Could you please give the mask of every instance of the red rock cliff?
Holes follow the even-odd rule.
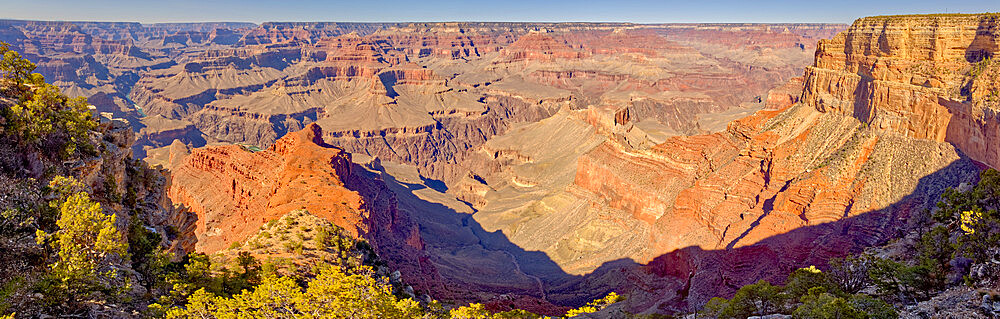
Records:
[[[197,226],[194,231],[197,238],[196,251],[212,253],[256,234],[262,225],[294,210],[303,209],[346,229],[351,236],[368,240],[383,259],[402,272],[405,280],[416,288],[447,296],[435,270],[428,262],[416,225],[406,213],[396,209],[396,201],[392,194],[380,180],[374,180],[355,170],[348,153],[324,143],[319,125],[311,124],[301,131],[290,133],[278,140],[267,150],[255,151],[240,145],[215,146],[196,149],[172,169],[172,184],[168,193],[173,202],[184,205],[198,217]]]
[[[351,175],[349,155],[340,149],[324,146],[318,126],[311,125],[304,130],[286,135],[267,150],[255,152],[238,145],[208,147],[194,150],[180,167],[173,168],[173,186],[170,191],[171,198],[188,206],[199,215],[197,251],[212,253],[257,232],[260,226],[295,209],[305,209],[346,229],[355,237],[368,233],[370,229],[362,221],[368,217],[368,212],[360,210],[361,198],[358,194],[345,188],[341,178]]]

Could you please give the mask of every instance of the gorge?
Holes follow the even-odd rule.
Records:
[[[628,297],[611,308],[629,314],[688,314],[702,309],[713,297],[732,297],[741,287],[763,280],[780,285],[796,269],[814,266],[827,271],[827,262],[902,239],[923,210],[933,210],[946,189],[976,184],[983,169],[1000,167],[1000,43],[1000,17],[994,14],[883,16],[861,18],[850,24],[643,24],[617,23],[305,23],[295,22],[158,24],[0,20],[0,40],[38,64],[38,72],[70,96],[82,96],[118,130],[130,129],[118,152],[142,159],[162,174],[161,190],[148,190],[145,218],[174,252],[215,254],[242,246],[287,214],[303,210],[344,230],[346,236],[365,241],[408,288],[409,296],[458,304],[483,303],[492,311],[519,309],[556,316],[613,292]],[[98,190],[103,181],[84,180]],[[117,182],[131,179],[119,172]]]

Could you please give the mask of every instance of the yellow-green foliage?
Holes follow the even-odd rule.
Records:
[[[84,292],[95,288],[98,283],[118,276],[111,266],[116,259],[126,258],[128,246],[121,233],[115,225],[116,220],[115,215],[105,214],[102,210],[100,204],[92,201],[88,193],[78,190],[82,185],[74,179],[58,177],[51,184],[58,193],[77,191],[58,203],[60,215],[56,223],[58,230],[50,235],[38,229],[37,237],[40,244],[51,243],[58,249],[58,259],[51,267],[53,276],[60,281],[69,292]]]
[[[10,50],[6,43],[0,43],[0,54],[3,58],[0,62],[0,95],[17,103],[6,107],[0,107],[0,118],[5,119],[2,123],[4,134],[17,137],[22,143],[35,144],[44,139],[57,139],[63,144],[62,156],[74,155],[80,145],[89,147],[88,132],[94,129],[97,125],[90,112],[86,99],[81,97],[70,98],[60,92],[57,86],[46,83],[40,74],[32,73],[36,66],[20,56],[18,52]]]
[[[610,305],[620,301],[624,300],[624,297],[619,295],[614,292],[610,292],[609,294],[602,298],[590,302],[585,306],[571,310],[566,313],[565,317],[570,318],[574,317],[581,314],[588,313],[592,313],[600,310],[605,308]]]
[[[316,278],[309,282],[307,288],[302,289],[293,278],[271,276],[264,279],[261,284],[251,290],[246,290],[230,298],[215,296],[201,289],[193,294],[184,308],[173,308],[166,311],[167,318],[411,318],[424,316],[424,312],[419,303],[410,299],[399,299],[393,296],[389,285],[366,275],[348,275],[337,267],[328,267],[320,271]]]
[[[800,270],[815,274],[817,274],[823,272],[814,266],[816,265],[811,265],[808,267],[800,268]]]
[[[74,177],[60,176],[55,176],[49,183],[49,187],[54,195],[58,198],[50,204],[52,207],[58,209],[61,205],[63,200],[76,193],[84,191],[85,185]]]
[[[938,205],[939,210],[934,214],[934,219],[941,224],[937,227],[943,227],[945,234],[941,236],[944,240],[938,240],[930,244],[937,246],[953,246],[956,256],[970,258],[977,262],[985,262],[992,258],[989,253],[1000,245],[1000,173],[992,168],[984,171],[980,174],[980,181],[970,189],[963,191],[952,189],[947,189]],[[954,256],[940,256],[941,261],[946,264]],[[953,233],[958,233],[957,241],[951,241]]]
[[[494,313],[487,310],[483,304],[477,303],[473,303],[468,305],[452,309],[447,315],[453,319],[518,319],[541,318],[550,318],[542,316],[523,310],[517,309],[504,312]],[[563,317],[568,318],[572,318],[584,314],[597,312],[617,302],[624,301],[624,297],[614,292],[612,292],[604,297],[590,302],[585,306],[568,311]]]
[[[401,298],[394,294],[392,286],[383,278],[373,277],[374,270],[367,266],[358,266],[354,269],[348,269],[337,266],[321,266],[316,272],[316,276],[303,285],[299,281],[303,278],[296,276],[281,276],[272,271],[267,271],[267,263],[263,268],[264,277],[260,284],[228,297],[211,292],[211,287],[192,289],[185,302],[177,306],[168,301],[157,303],[150,306],[150,315],[157,315],[169,318],[449,318],[472,319],[525,319],[548,318],[519,309],[496,313],[490,312],[483,304],[475,303],[444,311],[438,302],[433,301],[425,305],[408,298]],[[606,297],[593,301],[585,307],[567,313],[567,317],[597,311],[625,298],[611,292]],[[187,276],[205,278],[211,274],[206,260],[199,258],[188,262]],[[191,289],[196,285],[188,285],[179,289]],[[188,281],[196,282],[203,279],[192,278]]]
[[[982,218],[982,212],[976,211],[969,210],[961,212],[961,222],[960,226],[964,233],[971,235],[975,233],[973,226],[976,222]]]
[[[471,303],[473,304],[456,308],[449,311],[448,316],[454,319],[527,319],[542,318],[544,317],[519,309],[496,313],[491,312],[485,308],[484,304],[476,303]]]
[[[73,195],[64,203],[61,209],[61,216],[57,223],[60,229],[56,236],[59,249],[60,261],[53,267],[57,269],[64,269],[67,275],[80,278],[87,278],[97,275],[96,270],[102,263],[106,263],[106,259],[115,255],[125,256],[127,248],[121,234],[115,225],[116,220],[115,215],[104,214],[101,210],[100,204],[92,202],[87,193],[81,192]]]

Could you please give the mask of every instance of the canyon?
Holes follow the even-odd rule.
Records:
[[[730,296],[742,286],[763,279],[780,284],[791,269],[815,265],[889,241],[903,231],[914,212],[932,207],[946,188],[974,182],[983,167],[1000,167],[999,63],[994,62],[1000,25],[995,15],[889,16],[857,19],[852,25],[814,24],[429,23],[229,23],[155,24],[84,22],[0,21],[0,39],[38,62],[40,72],[71,95],[85,96],[101,112],[126,119],[136,133],[135,155],[170,171],[168,197],[177,207],[170,223],[182,230],[179,251],[213,253],[253,236],[265,223],[302,208],[366,240],[416,290],[448,302],[484,302],[493,310],[518,308],[554,315],[614,291],[630,296],[622,306],[632,313],[679,313],[698,309],[713,296]]]

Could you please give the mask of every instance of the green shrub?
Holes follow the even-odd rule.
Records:
[[[869,275],[872,282],[881,294],[891,296],[895,296],[905,291],[904,282],[902,276],[905,271],[906,266],[901,263],[887,259],[881,258],[873,258],[871,266],[869,270]]]
[[[16,137],[22,144],[38,147],[45,141],[48,146],[52,142],[62,146],[55,149],[45,147],[39,148],[46,152],[56,151],[60,158],[65,158],[73,155],[79,150],[93,152],[93,146],[89,141],[89,133],[97,127],[97,123],[90,112],[86,98],[67,98],[56,86],[46,83],[41,75],[33,72],[36,67],[33,63],[21,57],[19,53],[10,49],[8,44],[0,42],[0,74],[3,78],[0,82],[0,92],[3,96],[16,99],[17,103],[10,106],[0,107],[0,117],[6,120],[2,123],[4,135]]]
[[[836,287],[829,280],[827,274],[813,267],[796,269],[788,278],[784,287],[784,291],[790,299],[797,300],[808,293],[812,288],[821,287],[826,291],[837,291]]]
[[[317,250],[326,250],[328,247],[328,242],[330,239],[331,234],[326,227],[320,227],[317,232],[313,239]]]
[[[0,287],[0,314],[7,313],[11,306],[11,299],[14,295],[21,287],[23,283],[23,277],[15,276],[14,278],[3,283]]]
[[[869,275],[869,270],[871,266],[871,258],[865,254],[857,257],[838,258],[832,259],[829,263],[830,269],[827,273],[830,281],[833,284],[841,291],[848,294],[855,294],[868,287],[873,284]]]
[[[784,310],[784,305],[787,299],[781,286],[774,286],[765,280],[761,280],[756,283],[743,286],[736,293],[732,299],[728,300],[721,298],[713,298],[705,307],[707,312],[720,318],[745,318],[751,316],[760,316],[770,314],[778,313]]]
[[[705,315],[711,318],[713,317],[718,318],[724,318],[722,315],[725,310],[729,304],[729,300],[724,298],[718,297],[713,297],[704,305],[700,313]]]
[[[255,250],[260,249],[264,247],[264,245],[260,243],[261,242],[254,240],[250,240],[247,245],[250,249]]]
[[[294,241],[289,241],[284,244],[285,250],[288,252],[293,252],[298,255],[302,255],[304,250],[304,246],[302,241],[296,241],[292,240]]]
[[[898,318],[898,314],[894,308],[883,300],[864,294],[854,294],[848,300],[849,304],[854,308],[866,314],[868,319],[894,319]]]
[[[820,287],[814,287],[805,295],[801,298],[802,304],[794,310],[793,317],[798,318],[833,319],[864,319],[868,317],[863,312],[856,309],[845,299],[826,292],[824,288]]]
[[[161,240],[161,236],[155,232],[147,229],[143,221],[133,214],[130,220],[128,235],[128,251],[131,258],[132,268],[144,276],[141,276],[143,286],[150,290],[156,284],[163,265],[163,260],[158,254],[162,253],[160,245]]]
[[[918,265],[912,270],[920,274],[919,278],[915,278],[915,283],[918,289],[928,294],[934,290],[944,288],[947,278],[947,276],[951,269],[950,262],[951,261],[955,250],[950,240],[951,234],[948,228],[943,226],[937,226],[922,236],[919,245]]]

